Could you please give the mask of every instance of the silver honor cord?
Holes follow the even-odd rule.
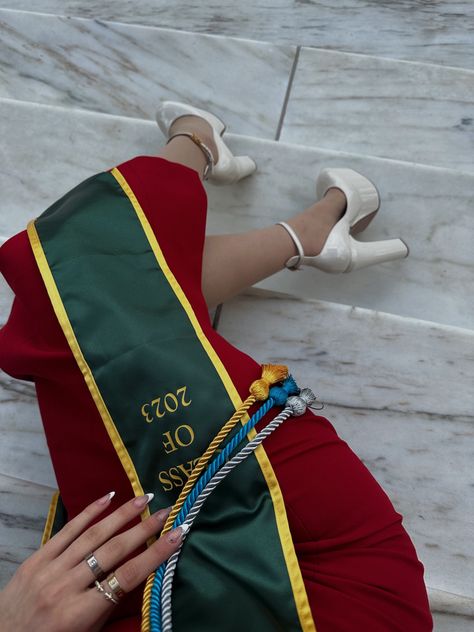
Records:
[[[198,496],[186,517],[184,522],[191,527],[206,499],[223,479],[239,464],[243,461],[279,426],[291,416],[301,416],[311,404],[315,401],[316,397],[310,389],[306,388],[301,390],[299,396],[292,396],[288,398],[286,407],[245,446],[216,473]],[[163,578],[161,600],[161,626],[162,632],[172,632],[172,588],[174,575],[183,544],[188,532],[183,537],[180,547],[168,560]]]

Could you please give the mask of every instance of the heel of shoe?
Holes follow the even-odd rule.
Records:
[[[346,272],[376,264],[404,258],[408,256],[409,250],[405,242],[400,239],[396,239],[368,242],[361,242],[356,240],[351,237],[350,240],[352,257],[350,265]]]

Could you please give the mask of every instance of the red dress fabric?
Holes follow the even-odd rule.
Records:
[[[433,629],[423,574],[423,567],[395,509],[384,491],[326,418],[308,412],[293,423],[284,424],[264,442],[264,446],[281,487],[298,559],[318,632],[427,632]],[[110,511],[132,497],[131,487],[52,309],[24,230],[6,242],[0,250],[0,270],[16,295],[9,319],[0,332],[0,367],[15,378],[34,381],[49,448],[61,495],[69,517],[73,517],[89,503],[112,489],[118,492]],[[183,165],[157,157],[140,156],[118,166],[135,193],[158,239],[166,260],[188,298],[205,333],[226,367],[242,398],[247,397],[249,384],[260,376],[261,357],[257,362],[230,344],[212,328],[201,288],[201,269],[207,205],[207,196],[197,172]],[[116,608],[106,630],[129,632],[140,629],[141,590],[137,589]],[[268,414],[259,427],[269,420]]]

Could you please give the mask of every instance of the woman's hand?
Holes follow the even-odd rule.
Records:
[[[182,529],[178,527],[157,540],[144,552],[121,564],[122,560],[161,530],[170,509],[160,510],[139,524],[118,535],[113,535],[142,512],[152,496],[148,495],[137,497],[123,505],[106,518],[88,528],[89,524],[108,507],[113,496],[113,492],[91,504],[21,565],[11,580],[0,594],[0,631],[5,632],[17,632],[25,630],[35,630],[39,632],[87,632],[101,629],[115,605],[104,593],[116,597],[105,580],[100,581],[105,592],[100,592],[94,584],[96,578],[85,560],[91,552],[106,575],[113,572],[123,591],[127,593],[134,589],[178,548],[182,538]]]

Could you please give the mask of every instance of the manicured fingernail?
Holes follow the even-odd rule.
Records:
[[[104,505],[115,496],[115,491],[111,491],[113,492],[110,492],[95,502],[100,505]]]
[[[168,541],[171,543],[177,543],[182,540],[183,536],[189,531],[189,525],[185,523],[182,524],[182,525],[178,527],[171,531],[168,535]]]
[[[133,502],[135,506],[140,507],[142,507],[148,504],[154,498],[154,494],[152,493],[148,493],[143,496],[142,496],[135,498]]]
[[[158,522],[163,521],[167,518],[171,511],[172,507],[172,506],[165,508],[158,511],[158,512],[154,513],[152,517],[156,519]]]

